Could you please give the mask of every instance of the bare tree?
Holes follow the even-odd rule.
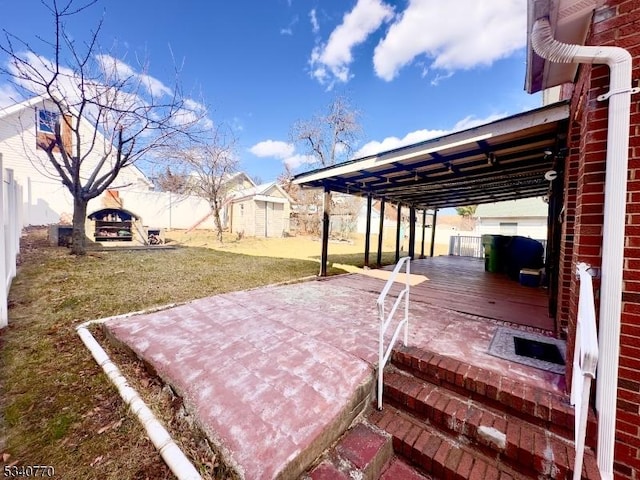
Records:
[[[260,185],[265,183],[262,177],[262,176],[255,174],[250,174],[249,177],[254,184],[256,185]]]
[[[237,172],[239,161],[236,151],[236,139],[229,131],[219,125],[209,131],[208,140],[202,143],[197,143],[185,148],[173,149],[169,151],[168,156],[182,172],[181,176],[188,177],[185,192],[205,199],[209,204],[214,221],[218,241],[222,242],[223,225],[221,215],[225,202],[228,198],[229,178]]]
[[[45,161],[35,154],[30,157],[31,162],[46,162],[73,197],[73,220],[72,253],[81,255],[86,252],[85,225],[88,201],[102,194],[114,181],[124,168],[131,166],[138,160],[172,144],[179,136],[195,134],[194,127],[200,123],[206,110],[201,104],[184,98],[179,87],[168,88],[148,75],[144,64],[139,73],[115,57],[100,50],[98,42],[102,21],[98,22],[87,41],[80,46],[66,27],[73,17],[97,2],[89,0],[81,4],[74,0],[52,0],[50,4],[43,3],[53,17],[53,36],[51,40],[40,40],[44,49],[50,49],[50,59],[41,55],[27,42],[5,31],[0,50],[7,54],[9,61],[0,71],[24,97],[41,96],[48,106],[39,119],[47,131],[37,136],[37,148],[45,152]]]
[[[334,165],[348,159],[353,152],[361,130],[359,123],[359,112],[353,108],[345,97],[337,96],[329,105],[326,113],[322,115],[317,115],[308,120],[301,120],[295,123],[290,134],[292,142],[305,148],[307,153],[315,158],[317,165],[322,167]]]
[[[189,180],[187,175],[173,172],[170,166],[167,166],[166,169],[155,177],[155,184],[161,191],[170,192],[178,194],[183,194],[187,193],[189,185]]]
[[[290,196],[295,200],[297,200],[297,194],[300,189],[297,185],[293,184],[293,179],[294,175],[291,167],[288,163],[284,163],[283,170],[278,176],[276,181],[283,189]]]
[[[307,154],[314,158],[316,166],[321,167],[331,166],[349,159],[354,150],[361,131],[359,120],[359,112],[353,108],[347,98],[342,96],[336,96],[329,105],[325,114],[317,115],[308,120],[302,120],[295,123],[290,133],[291,141],[305,149]],[[321,211],[313,210],[313,205],[305,205],[304,201],[317,200],[318,192],[309,195],[298,192],[299,207],[309,212],[309,207],[312,207],[312,214],[306,213],[307,217],[311,216],[314,224],[320,226]],[[323,204],[326,214],[330,214],[332,200],[330,194],[325,196]],[[285,171],[282,175],[283,179],[292,177],[292,171],[285,166]]]

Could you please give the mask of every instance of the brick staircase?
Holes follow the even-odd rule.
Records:
[[[365,421],[356,424],[344,433],[339,440],[318,459],[314,467],[300,477],[300,480],[427,480],[427,478],[393,454],[392,441],[391,436],[385,432]]]
[[[395,454],[424,473],[440,479],[572,479],[575,454],[573,439],[574,411],[564,396],[518,383],[504,376],[434,353],[410,347],[393,350],[391,365],[384,370],[384,411],[372,410],[367,421],[391,434]],[[592,448],[586,448],[582,479],[593,480],[600,478]],[[586,437],[593,440],[596,427],[594,415],[590,413]]]

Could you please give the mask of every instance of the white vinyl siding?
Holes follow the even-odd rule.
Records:
[[[258,237],[265,237],[266,227],[266,213],[267,211],[266,206],[266,202],[262,201],[255,201],[256,208],[255,213],[255,231],[254,235]]]
[[[4,167],[13,170],[15,179],[23,186],[23,196],[25,220],[26,225],[37,225],[57,223],[63,213],[71,214],[73,210],[73,201],[69,192],[62,184],[58,175],[48,160],[45,152],[36,148],[36,138],[38,127],[36,123],[40,110],[56,112],[56,106],[47,101],[39,101],[37,105],[27,106],[13,113],[0,118],[0,153],[2,153]],[[148,188],[148,179],[135,167],[128,167],[122,170],[112,186],[134,189]],[[82,170],[85,176],[94,169],[100,158],[101,145],[86,161]],[[93,132],[87,124],[83,122],[81,128],[82,138],[90,138]],[[97,210],[101,205],[100,198],[89,201],[88,211]],[[97,142],[107,143],[105,139],[99,136]]]

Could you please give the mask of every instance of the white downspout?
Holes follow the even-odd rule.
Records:
[[[610,68],[610,89],[608,93],[599,96],[598,100],[609,100],[609,112],[607,146],[603,235],[599,324],[599,349],[601,354],[598,369],[598,385],[596,399],[596,406],[598,410],[598,444],[597,459],[602,478],[613,478],[613,472],[618,374],[619,363],[624,241],[630,121],[630,96],[637,91],[631,88],[632,58],[628,51],[619,47],[571,45],[556,41],[553,37],[548,19],[543,18],[536,21],[531,32],[532,48],[539,56],[552,62],[563,63],[607,64]]]

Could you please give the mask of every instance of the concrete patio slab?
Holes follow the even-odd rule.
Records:
[[[222,448],[228,458],[247,479],[297,478],[317,456],[342,433],[372,397],[378,344],[378,327],[376,299],[385,282],[360,275],[343,275],[324,280],[229,293],[198,300],[166,310],[108,321],[105,326],[111,335],[134,351],[183,397],[185,405],[212,440]],[[410,312],[410,345],[425,348],[507,374],[522,382],[554,390],[562,390],[564,377],[490,356],[486,351],[498,324],[424,303],[412,302]]]

